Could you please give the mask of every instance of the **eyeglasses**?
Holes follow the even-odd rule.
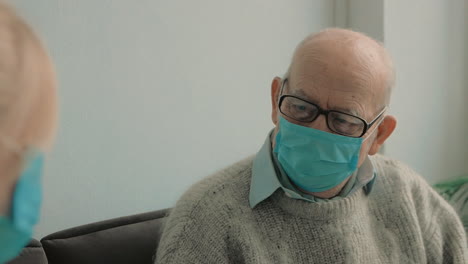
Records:
[[[333,110],[324,110],[317,105],[295,96],[291,95],[282,95],[279,100],[279,109],[282,114],[296,121],[307,123],[313,122],[320,114],[325,115],[328,128],[335,133],[356,138],[362,137],[375,122],[382,116],[386,109],[386,107],[369,123],[365,120],[359,117],[339,111]],[[286,78],[283,82],[283,86],[287,80]],[[282,93],[283,88],[282,86],[281,91]]]

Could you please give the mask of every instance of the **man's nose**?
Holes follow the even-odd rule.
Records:
[[[314,121],[310,123],[308,127],[312,128],[326,132],[330,133],[334,133],[328,128],[326,117],[326,116],[322,114],[320,114]]]

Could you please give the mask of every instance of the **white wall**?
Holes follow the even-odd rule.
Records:
[[[349,28],[356,31],[362,32],[382,42],[384,41],[384,0],[335,0],[335,14],[337,26],[342,27]]]
[[[397,72],[397,83],[391,105],[392,113],[398,117],[398,127],[386,146],[386,153],[408,163],[431,182],[435,182],[468,173],[468,80],[467,76],[468,52],[468,21],[466,17],[468,10],[468,2],[464,0],[441,1],[437,0],[393,1],[385,1],[385,43],[393,56]]]
[[[245,0],[157,1],[97,0],[15,0],[14,3],[43,36],[55,61],[60,81],[61,123],[55,150],[50,157],[44,181],[45,198],[41,222],[37,229],[36,238],[65,228],[100,220],[173,206],[177,198],[195,181],[258,150],[271,126],[269,88],[271,79],[285,71],[295,46],[306,34],[333,25],[333,1]]]

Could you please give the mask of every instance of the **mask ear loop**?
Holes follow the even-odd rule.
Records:
[[[288,78],[284,78],[282,81],[280,89],[280,93],[278,97],[278,101],[279,101],[279,97],[281,97],[282,93],[283,95],[284,87],[285,85],[288,80]]]

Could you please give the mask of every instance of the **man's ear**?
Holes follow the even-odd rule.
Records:
[[[271,87],[271,94],[272,114],[272,120],[275,125],[277,125],[278,121],[278,98],[279,100],[280,91],[282,83],[282,79],[280,77],[276,77],[272,80]]]
[[[395,117],[390,115],[384,117],[384,119],[378,128],[377,135],[374,140],[370,148],[368,153],[369,155],[373,155],[377,153],[378,152],[380,148],[386,140],[393,132],[396,127],[397,122]]]

